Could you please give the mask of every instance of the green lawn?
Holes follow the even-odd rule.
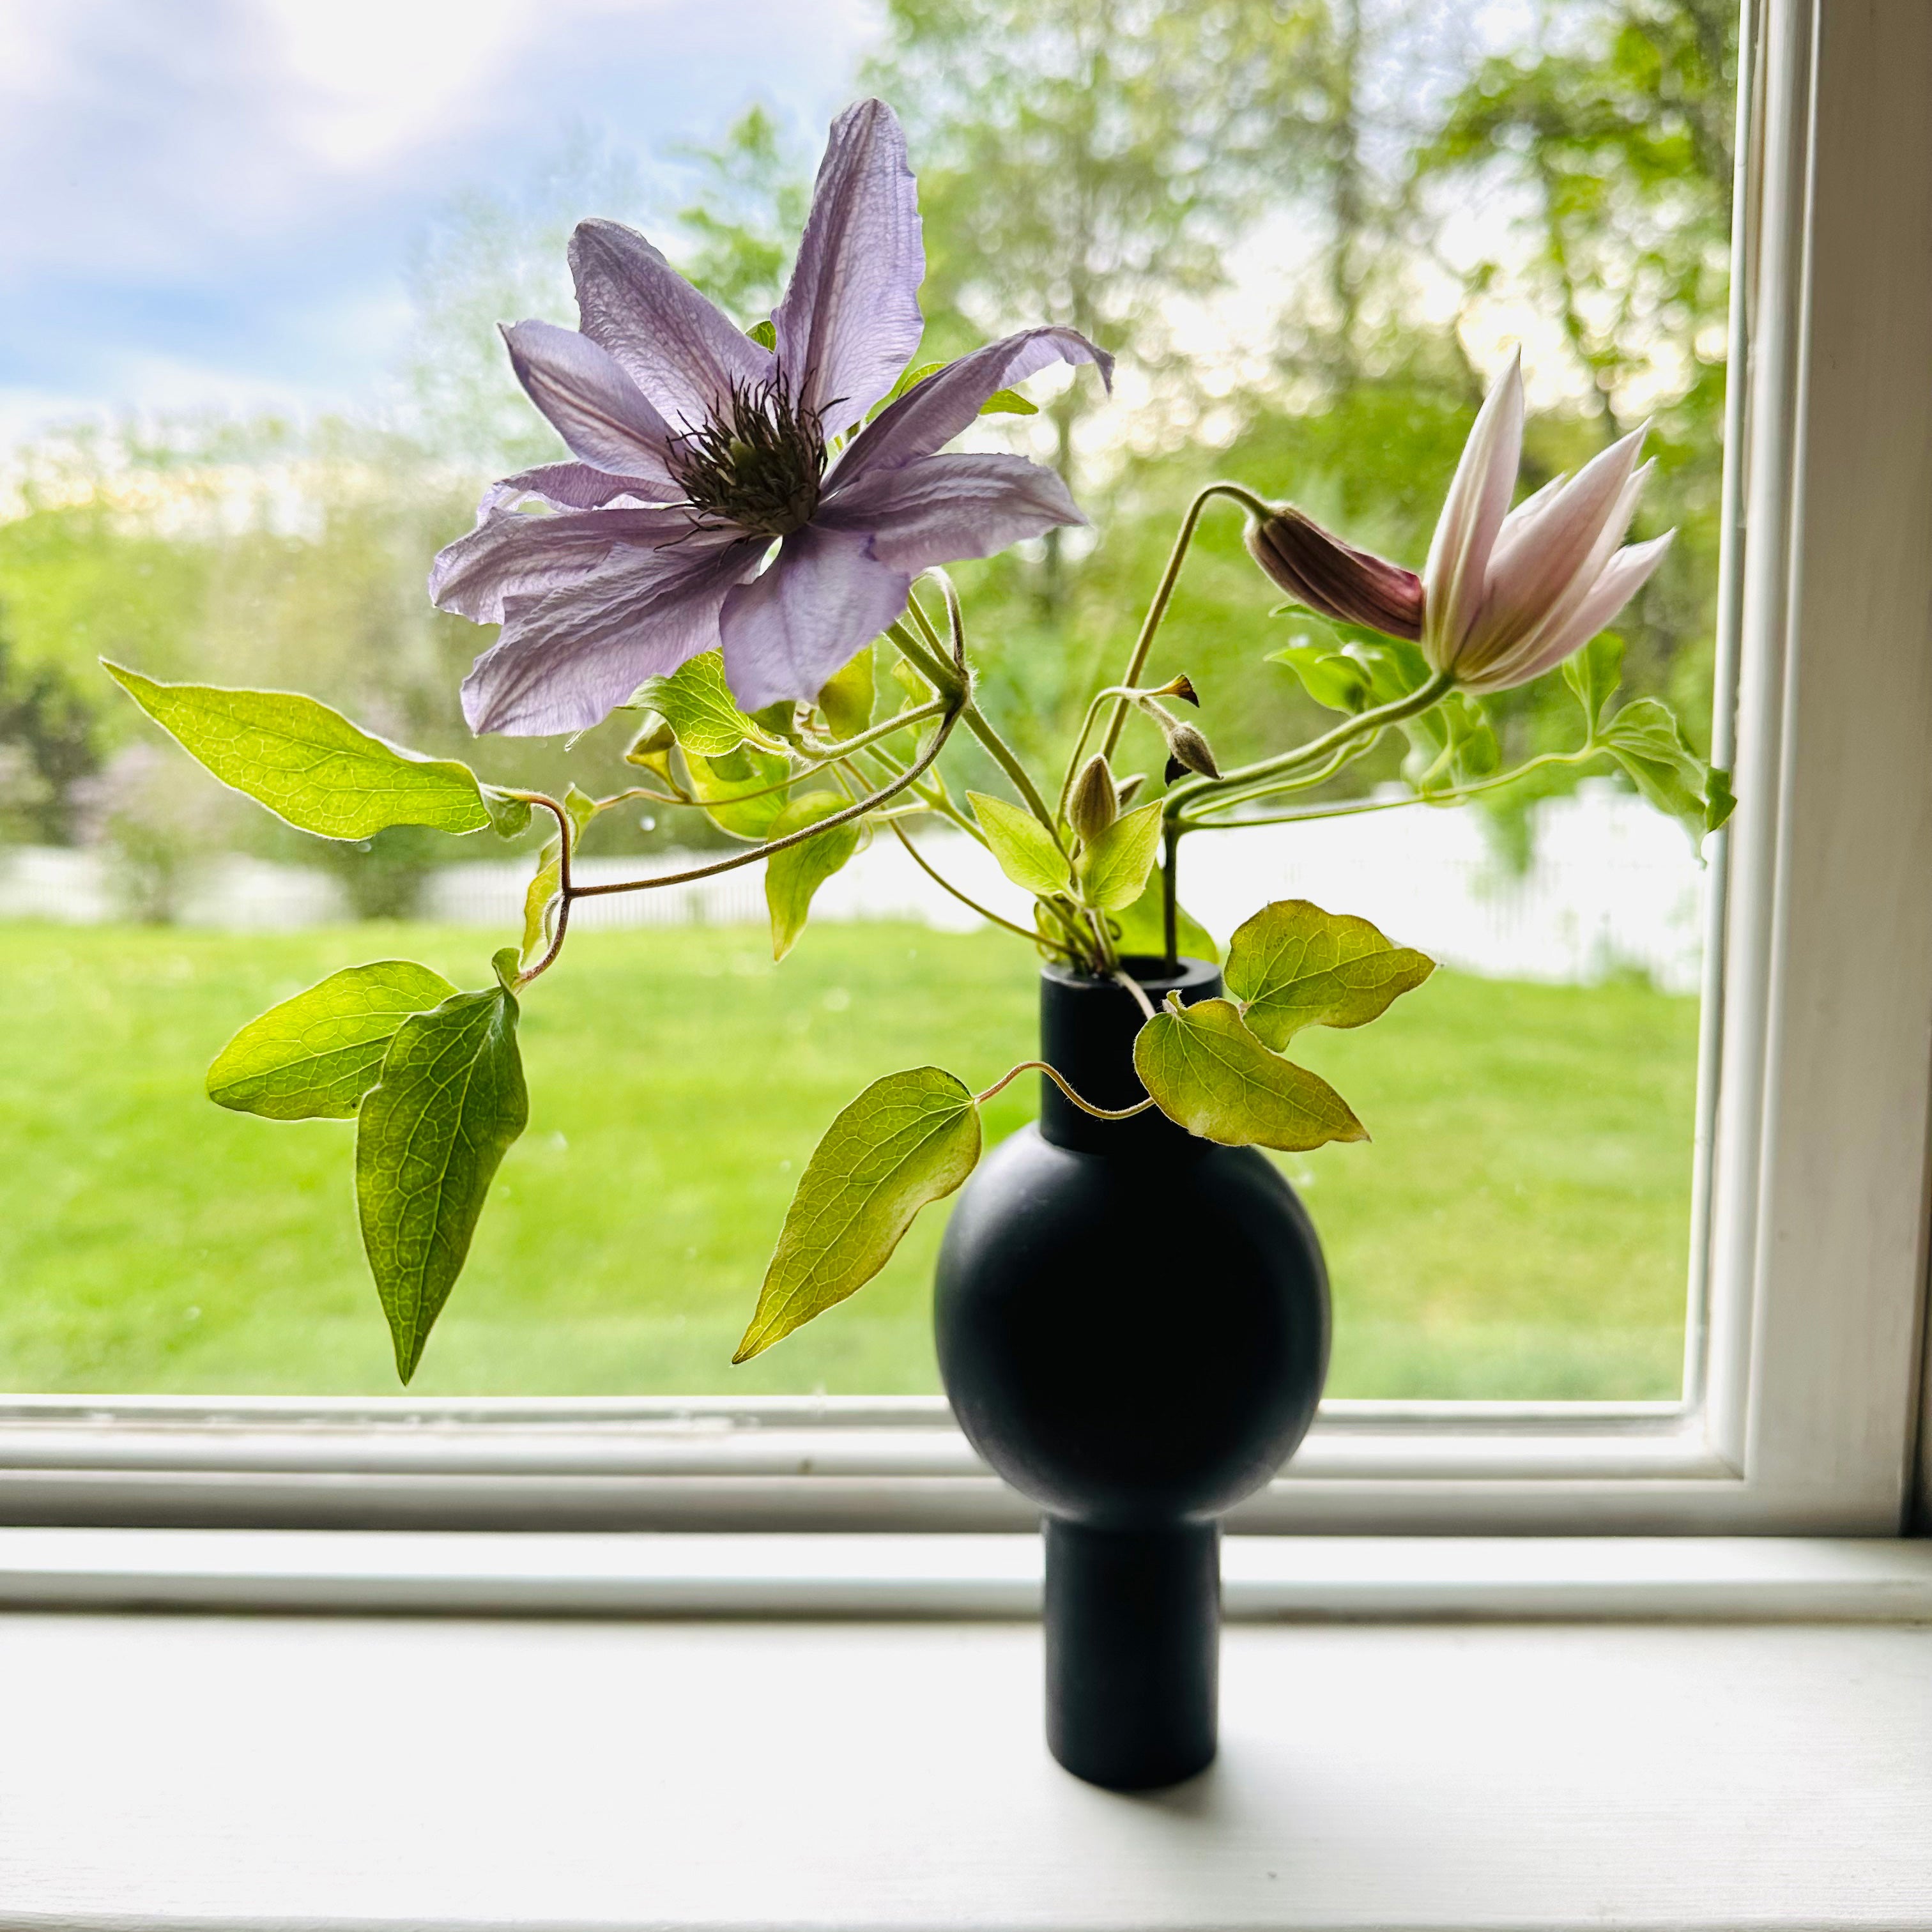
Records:
[[[881,1072],[932,1060],[981,1085],[1033,1050],[1031,962],[1004,936],[852,926],[815,927],[781,970],[759,931],[718,928],[575,935],[563,965],[527,997],[522,1026],[532,1120],[500,1172],[468,1265],[413,1386],[424,1393],[906,1392],[936,1388],[926,1289],[944,1210],[926,1216],[886,1273],[850,1302],[742,1370],[729,1366],[799,1166],[837,1107]],[[488,980],[486,935],[376,926],[273,937],[18,926],[0,928],[7,1046],[0,1056],[0,1384],[10,1390],[392,1393],[387,1340],[353,1232],[349,1124],[274,1125],[218,1110],[200,1093],[204,1066],[236,1025],[334,968],[375,957],[416,956],[467,986]],[[1304,1057],[1348,1096],[1376,1138],[1288,1161],[1328,1244],[1337,1314],[1333,1394],[1378,1396],[1658,1397],[1676,1394],[1682,1342],[1696,1004],[1625,983],[1583,990],[1482,981],[1443,972],[1370,1029],[1302,1036]],[[1030,1117],[1031,1082],[1018,1082],[987,1109],[994,1136]]]

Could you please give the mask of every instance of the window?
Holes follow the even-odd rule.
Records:
[[[1744,812],[1712,857],[1702,1015],[1686,1394],[1682,1401],[1568,1402],[1334,1401],[1293,1466],[1239,1518],[1251,1529],[1790,1531],[1890,1534],[1901,1526],[1914,1447],[1924,1287],[1928,1120],[1932,1109],[1932,898],[1923,888],[1932,851],[1932,560],[1928,556],[1932,307],[1924,246],[1930,141],[1876,12],[1768,1],[1748,10],[1724,519],[1728,554],[1718,626],[1719,758],[1732,748]],[[0,1513],[14,1520],[963,1528],[1023,1526],[1028,1513],[976,1465],[934,1397],[859,1395],[740,1400],[217,1397],[17,1398],[0,1442]]]

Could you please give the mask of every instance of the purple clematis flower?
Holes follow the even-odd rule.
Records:
[[[581,332],[528,320],[504,330],[517,376],[575,458],[512,476],[485,494],[476,530],[440,553],[429,582],[440,608],[503,628],[463,684],[464,712],[473,730],[535,736],[583,730],[600,722],[643,681],[722,644],[729,686],[748,711],[787,698],[807,700],[904,609],[914,576],[928,566],[988,555],[1019,539],[1084,520],[1057,474],[1013,454],[940,454],[994,394],[1056,361],[1095,363],[1110,382],[1112,358],[1070,328],[1034,328],[986,346],[926,380],[858,428],[909,362],[923,328],[916,294],[925,270],[916,194],[900,125],[884,104],[870,99],[848,109],[833,124],[790,284],[774,316],[772,351],[742,334],[637,232],[602,220],[580,224],[570,245]]]

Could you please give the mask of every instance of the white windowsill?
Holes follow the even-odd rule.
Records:
[[[1084,1786],[1053,1766],[1041,1744],[1035,1540],[1013,1538],[595,1537],[10,1530],[0,1539],[0,1670],[8,1688],[0,1770],[0,1928],[719,1928],[826,1932],[1152,1932],[1168,1928],[1932,1927],[1932,1544],[1753,1539],[1229,1539],[1222,1758],[1202,1778],[1166,1794],[1126,1798]],[[280,1609],[508,1610],[520,1616],[213,1615],[248,1603]],[[28,1608],[159,1604],[193,1613],[155,1616]]]

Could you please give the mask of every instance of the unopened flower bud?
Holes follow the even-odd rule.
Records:
[[[1282,506],[1266,520],[1251,523],[1245,536],[1247,548],[1261,568],[1293,601],[1324,617],[1365,626],[1401,639],[1418,640],[1422,633],[1424,603],[1423,580],[1414,572],[1347,544],[1290,506]]]
[[[1193,725],[1177,719],[1166,736],[1170,757],[1166,776],[1170,783],[1181,772],[1195,772],[1212,778],[1220,776],[1212,752],[1204,735]]]
[[[1118,808],[1117,794],[1112,773],[1105,756],[1096,753],[1082,766],[1070,793],[1067,808],[1069,824],[1084,843],[1090,844],[1115,821]]]

